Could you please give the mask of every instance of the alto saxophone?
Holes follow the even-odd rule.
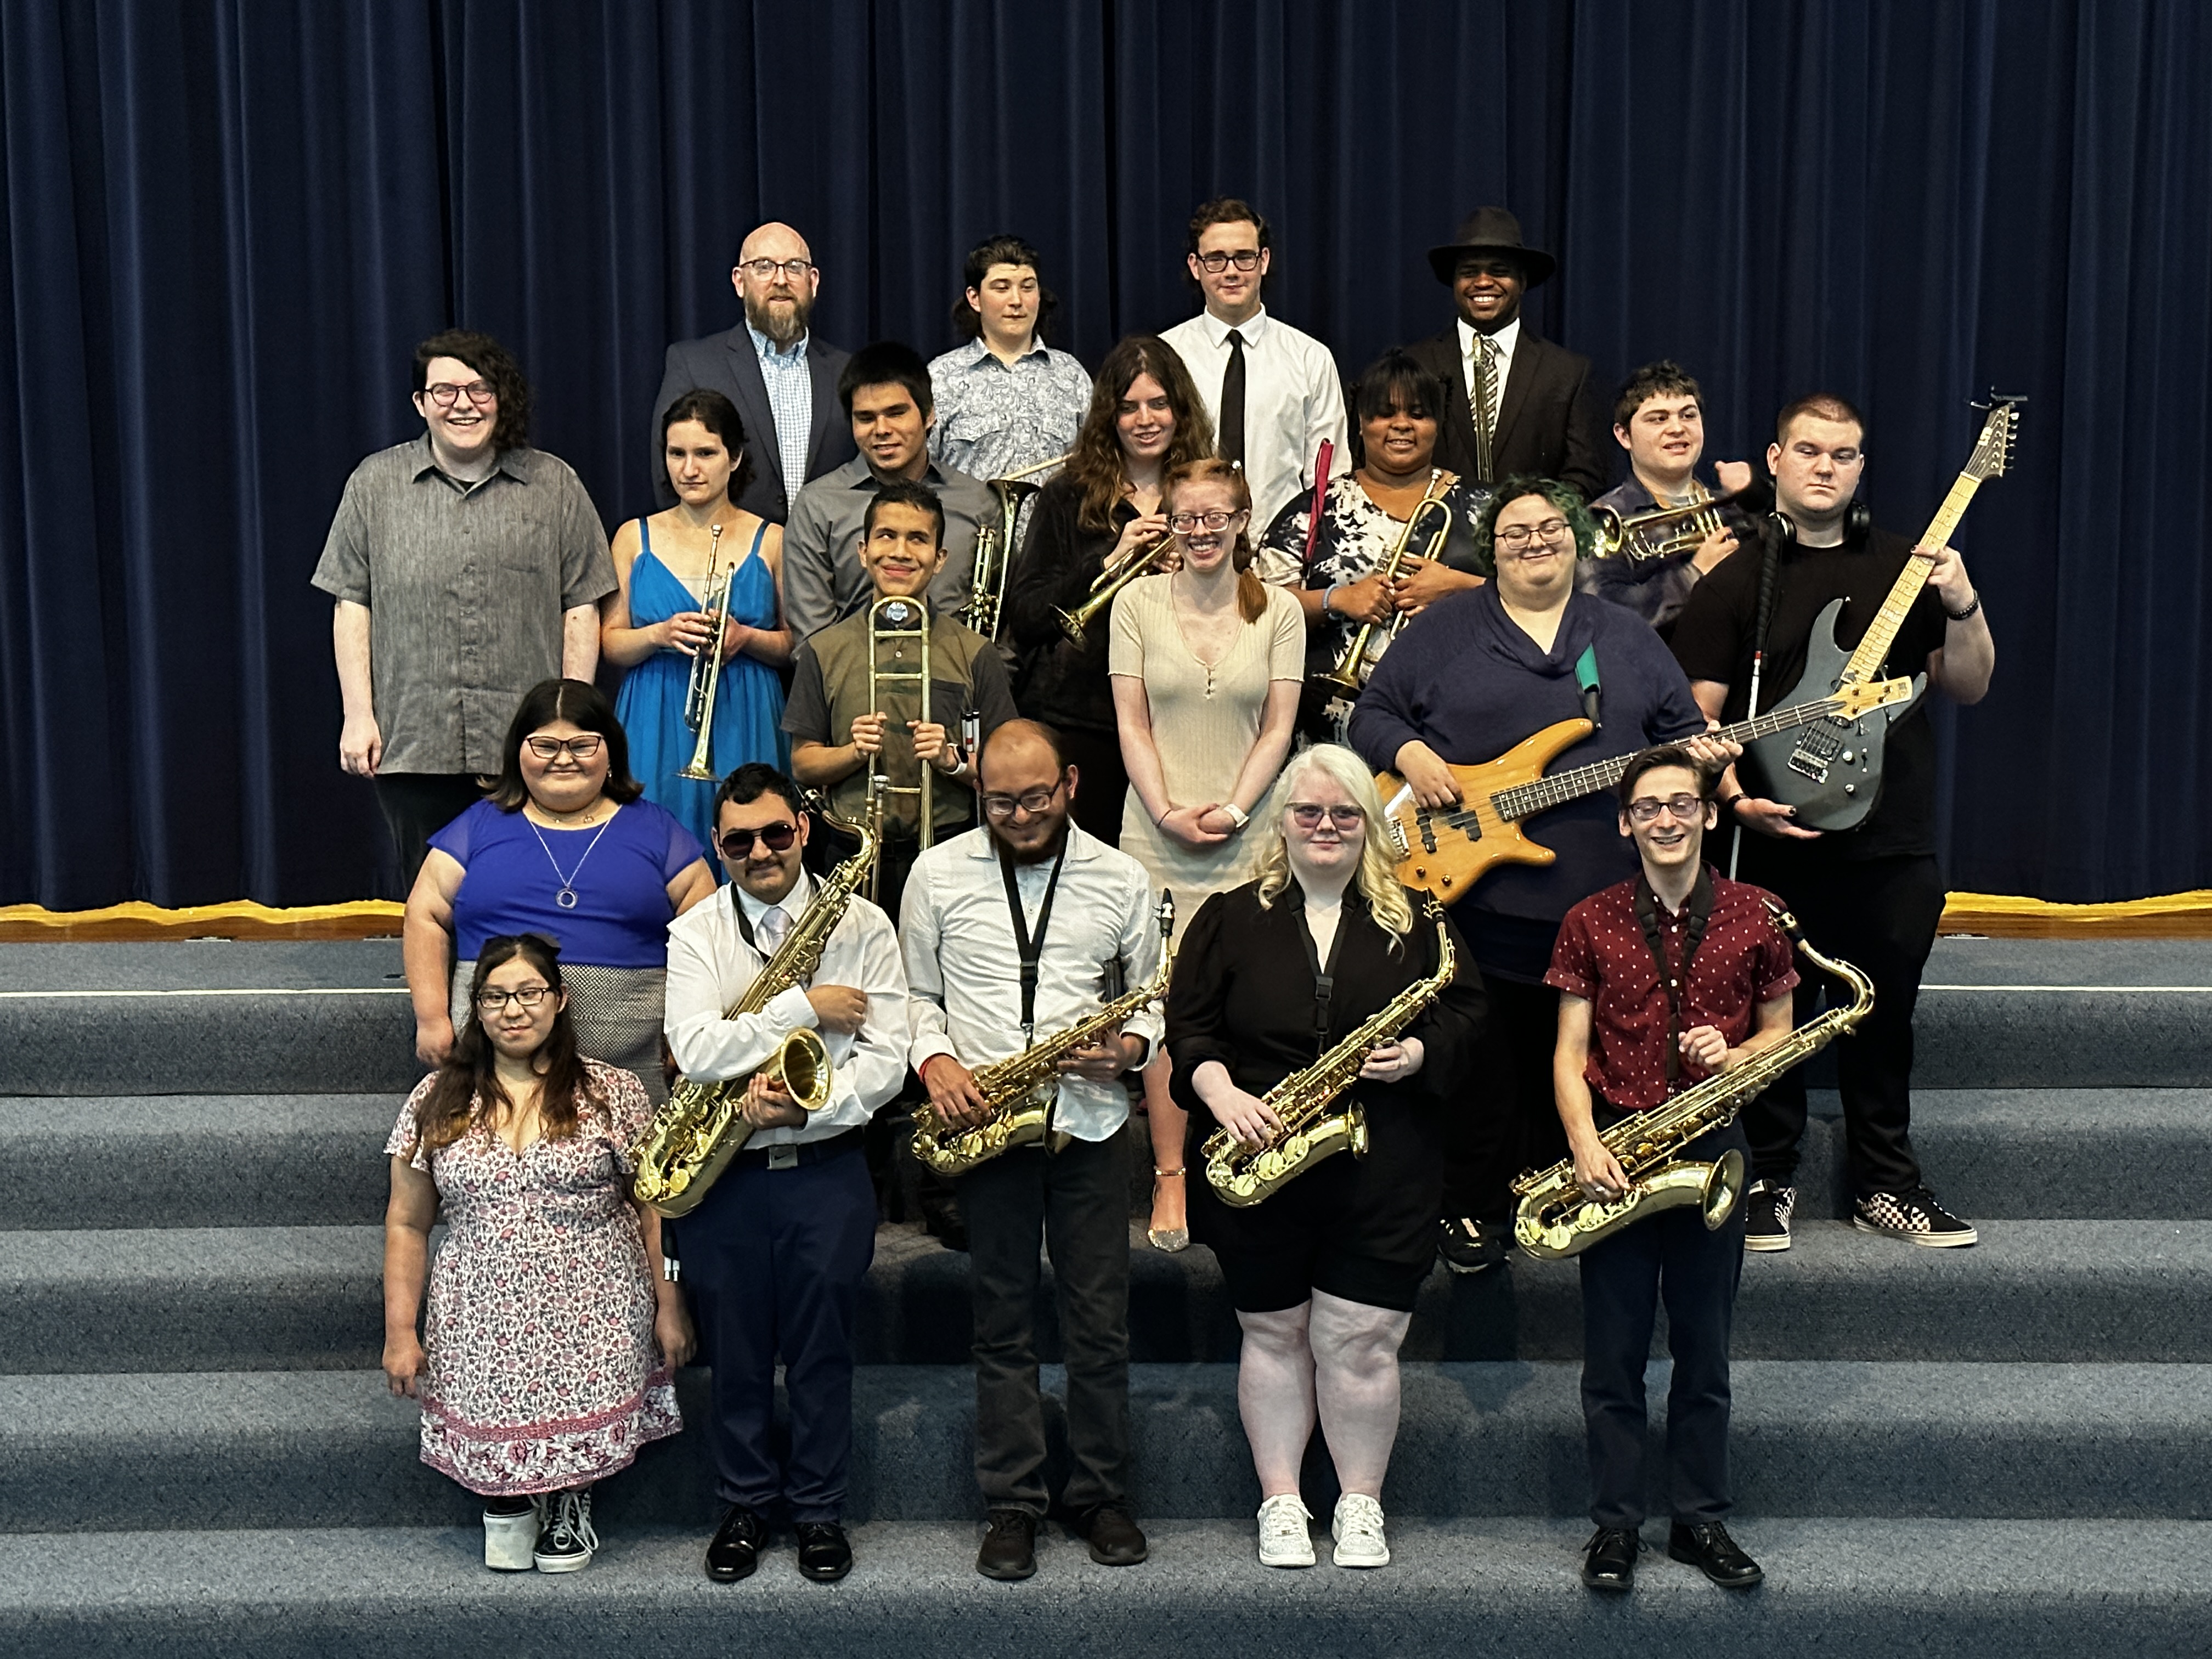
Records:
[[[1529,1255],[1548,1261],[1572,1256],[1649,1215],[1694,1203],[1700,1206],[1707,1230],[1716,1231],[1729,1218],[1745,1186],[1742,1152],[1732,1147],[1711,1163],[1682,1158],[1681,1149],[1698,1137],[1731,1122],[1741,1108],[1783,1073],[1861,1024],[1873,1008],[1874,991],[1870,978],[1854,965],[1826,956],[1805,941],[1794,915],[1770,903],[1777,924],[1812,963],[1850,985],[1854,1000],[1846,1006],[1830,1009],[1739,1066],[1709,1078],[1650,1110],[1630,1114],[1600,1136],[1629,1177],[1629,1188],[1618,1200],[1590,1198],[1577,1182],[1572,1158],[1516,1178],[1510,1190],[1520,1198],[1515,1218],[1516,1239]]]
[[[1431,898],[1423,905],[1423,914],[1437,929],[1438,960],[1435,973],[1405,989],[1311,1064],[1291,1074],[1268,1091],[1262,1103],[1281,1121],[1282,1128],[1259,1149],[1247,1148],[1224,1129],[1216,1130],[1200,1146],[1206,1180],[1225,1203],[1237,1208],[1255,1206],[1316,1164],[1345,1149],[1364,1158],[1369,1145],[1364,1109],[1356,1103],[1341,1114],[1328,1109],[1357,1080],[1372,1048],[1393,1041],[1450,982],[1455,972],[1455,953],[1441,910]]]
[[[1059,1060],[1113,1030],[1133,1013],[1166,996],[1171,975],[1174,908],[1171,894],[1164,890],[1156,913],[1162,936],[1161,963],[1152,981],[1107,1002],[1075,1024],[1014,1055],[977,1069],[970,1079],[975,1091],[989,1104],[992,1115],[981,1124],[957,1130],[944,1123],[927,1101],[915,1109],[913,1149],[921,1161],[941,1175],[959,1175],[1014,1147],[1048,1139],[1056,1152],[1068,1138],[1051,1127],[1057,1097]]]
[[[708,1082],[680,1078],[631,1153],[637,1168],[633,1187],[635,1199],[664,1217],[681,1217],[696,1207],[753,1131],[739,1113],[752,1075]],[[817,816],[860,841],[860,848],[827,877],[782,943],[724,1016],[726,1019],[757,1011],[786,989],[805,986],[817,969],[827,944],[875,860],[879,842],[866,827],[838,820],[817,800]],[[805,1027],[792,1032],[761,1071],[811,1113],[828,1105],[832,1067],[823,1040],[817,1030]]]

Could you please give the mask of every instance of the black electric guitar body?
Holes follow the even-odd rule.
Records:
[[[1746,783],[1753,793],[1793,806],[1800,826],[1830,832],[1853,829],[1866,817],[1880,798],[1886,742],[1890,725],[1911,713],[1925,693],[1926,674],[1915,674],[1911,698],[1850,718],[1827,718],[1747,744],[1744,761],[1757,775]],[[1808,666],[1784,708],[1829,696],[1846,684],[1852,654],[1835,641],[1844,599],[1838,599],[1824,608],[1815,622],[1808,645]]]

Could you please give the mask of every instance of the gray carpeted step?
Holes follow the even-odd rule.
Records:
[[[2212,1519],[2212,1365],[2061,1365],[1745,1362],[1735,1366],[1731,1471],[1742,1514]],[[416,1406],[390,1396],[380,1373],[229,1373],[0,1378],[0,1531],[447,1525],[471,1519],[475,1500],[418,1461]],[[1393,1515],[1436,1516],[1583,1511],[1587,1469],[1576,1366],[1514,1364],[1409,1364],[1403,1374],[1404,1416],[1385,1497]],[[961,1519],[982,1511],[972,1474],[974,1395],[966,1366],[862,1367],[856,1380],[850,1517],[858,1520]],[[1132,1376],[1133,1498],[1144,1516],[1198,1518],[1249,1516],[1260,1495],[1237,1418],[1234,1365],[1136,1366]],[[681,1377],[688,1432],[645,1449],[636,1467],[606,1481],[598,1507],[610,1524],[711,1527],[716,1516],[705,1441],[706,1376],[693,1370]],[[1653,1403],[1653,1513],[1665,1513],[1662,1429],[1668,1366],[1656,1362],[1647,1380]],[[1066,1468],[1057,1368],[1044,1377],[1056,1474]],[[1317,1510],[1335,1493],[1328,1463],[1316,1446],[1305,1492]]]
[[[1927,1250],[1826,1221],[1806,1224],[1793,1251],[1748,1260],[1735,1318],[1735,1352],[1745,1358],[2212,1361],[2212,1221],[1992,1221],[1976,1249]],[[380,1229],[363,1227],[0,1232],[0,1372],[362,1368],[375,1364],[381,1344]],[[1559,1359],[1579,1354],[1581,1316],[1577,1267],[1516,1258],[1507,1269],[1462,1279],[1437,1269],[1426,1281],[1405,1351],[1410,1359]],[[863,1295],[858,1345],[863,1363],[964,1363],[969,1354],[968,1260],[912,1231],[884,1228]],[[1233,1360],[1239,1340],[1216,1263],[1203,1248],[1170,1257],[1140,1246],[1133,1255],[1132,1357],[1143,1361]],[[1049,1304],[1040,1311],[1046,1358],[1058,1357]]]
[[[1392,1566],[1365,1574],[1328,1567],[1288,1573],[1258,1565],[1249,1521],[1163,1522],[1151,1528],[1152,1559],[1139,1568],[1102,1569],[1054,1531],[1029,1583],[998,1584],[974,1574],[974,1526],[882,1523],[856,1528],[852,1577],[829,1588],[800,1579],[781,1541],[750,1581],[714,1586],[700,1573],[700,1534],[613,1534],[586,1571],[561,1577],[485,1571],[477,1528],[27,1536],[0,1540],[0,1656],[259,1659],[386,1659],[395,1651],[471,1656],[609,1650],[770,1653],[798,1658],[894,1651],[906,1659],[975,1659],[979,1653],[1206,1653],[1232,1659],[1356,1653],[1458,1659],[1468,1655],[1634,1654],[1640,1659],[1761,1659],[1812,1651],[1974,1659],[2199,1659],[2212,1606],[2212,1526],[2190,1522],[1778,1519],[1743,1528],[1768,1577],[1757,1592],[1729,1595],[1659,1553],[1646,1557],[1632,1595],[1607,1601],[1583,1590],[1575,1574],[1587,1528],[1577,1522],[1504,1519],[1395,1524]]]
[[[2212,1088],[2010,1089],[1915,1090],[1911,1134],[1927,1180],[1953,1209],[1978,1224],[1985,1218],[2212,1218],[2212,1181],[2166,1179],[2163,1172],[2212,1166]],[[1846,1218],[1855,1188],[1850,1179],[1839,1103],[1833,1092],[1814,1092],[1797,1179],[1800,1216]]]
[[[0,1230],[310,1225],[371,1223],[380,1219],[388,1190],[388,1164],[380,1150],[398,1112],[399,1096],[380,1093],[0,1097]]]

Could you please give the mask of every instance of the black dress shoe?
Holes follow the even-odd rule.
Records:
[[[1092,1561],[1112,1567],[1135,1565],[1146,1560],[1148,1551],[1146,1539],[1136,1524],[1127,1504],[1111,1501],[1094,1507],[1079,1521],[1074,1530],[1087,1540]]]
[[[799,1522],[794,1526],[798,1541],[798,1566],[802,1574],[813,1581],[827,1583],[841,1580],[850,1570],[853,1559],[851,1548],[841,1525],[835,1522]]]
[[[1451,1272],[1464,1275],[1478,1273],[1501,1263],[1506,1255],[1510,1231],[1504,1224],[1480,1222],[1468,1217],[1446,1217],[1440,1222],[1438,1251]]]
[[[706,1553],[706,1572],[712,1581],[732,1583],[750,1577],[757,1569],[759,1552],[767,1540],[766,1522],[757,1512],[743,1504],[732,1504],[727,1510]]]
[[[1697,1566],[1714,1583],[1732,1589],[1746,1589],[1762,1582],[1763,1571],[1735,1541],[1722,1522],[1687,1523],[1674,1522],[1670,1531],[1668,1553],[1673,1559]]]
[[[977,1556],[976,1571],[984,1577],[1002,1581],[1025,1580],[1036,1571],[1034,1541],[1038,1522],[1036,1517],[1022,1510],[996,1508],[990,1512],[988,1525]]]
[[[1642,1549],[1641,1535],[1634,1529],[1599,1528],[1587,1545],[1582,1582],[1591,1589],[1611,1592],[1626,1591],[1632,1587],[1637,1559]]]

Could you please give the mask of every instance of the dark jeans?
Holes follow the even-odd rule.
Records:
[[[1483,981],[1489,1012],[1481,1042],[1474,1102],[1445,1115],[1443,1215],[1504,1224],[1511,1215],[1510,1181],[1526,1169],[1547,1166],[1565,1155],[1565,1134],[1557,1111],[1552,1081],[1552,1063],[1557,1039],[1559,993],[1551,988],[1504,978],[1485,970]]]
[[[403,900],[410,892],[427,854],[428,838],[483,796],[473,775],[381,773],[374,779],[378,802],[398,851]]]
[[[1127,1331],[1129,1172],[1126,1139],[1118,1135],[1103,1142],[1072,1141],[1057,1154],[1034,1146],[1014,1149],[970,1170],[956,1181],[969,1237],[977,1408],[975,1463],[979,1484],[989,1507],[1021,1509],[1042,1518],[1050,1501],[1044,1473],[1046,1446],[1033,1324],[1042,1240],[1052,1261],[1067,1382],[1067,1419],[1073,1464],[1061,1503],[1076,1512],[1125,1498],[1129,1438]]]
[[[708,1440],[716,1470],[718,1498],[768,1512],[782,1504],[793,1522],[837,1522],[845,1503],[852,1437],[853,1333],[860,1288],[872,1257],[878,1211],[858,1146],[822,1161],[779,1171],[739,1159],[728,1168],[681,1226],[684,1279],[697,1320],[701,1361],[713,1369]],[[775,1368],[781,1359],[791,1421],[788,1457],[780,1466],[772,1447]]]
[[[1808,940],[1826,954],[1850,963],[1869,975],[1875,988],[1875,1006],[1864,1024],[1834,1044],[1852,1181],[1856,1194],[1909,1191],[1921,1184],[1921,1171],[1909,1135],[1914,1012],[1923,971],[1936,933],[1946,896],[1934,857],[1905,857],[1851,862],[1790,856],[1797,850],[1747,836],[1742,859],[1743,878],[1771,889],[1791,908]],[[1789,1184],[1796,1171],[1808,1112],[1803,1067],[1787,1073],[1748,1106],[1742,1118],[1753,1151],[1755,1175],[1778,1184]],[[1844,986],[1802,959],[1793,1018],[1799,1024],[1812,1018],[1823,993],[1831,1001],[1849,997]]]
[[[1582,1389],[1592,1492],[1590,1518],[1598,1527],[1638,1528],[1644,1517],[1648,1488],[1645,1373],[1659,1301],[1665,1300],[1673,1371],[1668,1400],[1667,1452],[1673,1517],[1691,1523],[1721,1519],[1730,1509],[1727,1442],[1731,1400],[1728,1358],[1733,1311],[1743,1254],[1744,1206],[1740,1200],[1728,1222],[1709,1233],[1696,1205],[1667,1211],[1636,1222],[1579,1255],[1585,1341]],[[1684,1155],[1706,1161],[1745,1143],[1740,1122],[1699,1138]]]

